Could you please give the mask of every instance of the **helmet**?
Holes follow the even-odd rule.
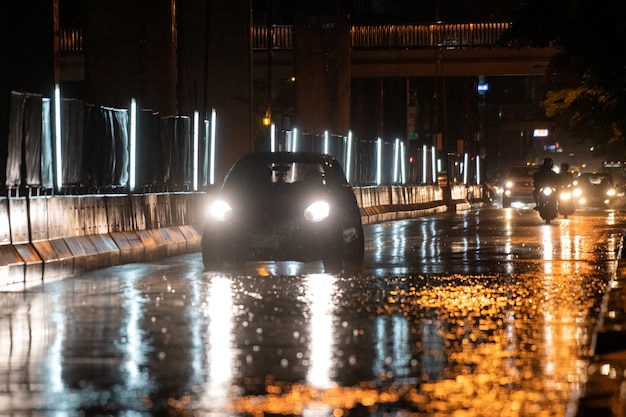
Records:
[[[545,158],[543,162],[544,167],[548,168],[552,168],[554,164],[552,159],[550,158]]]

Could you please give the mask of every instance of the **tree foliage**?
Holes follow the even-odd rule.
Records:
[[[623,136],[617,121],[621,115],[615,114],[616,103],[599,89],[580,86],[573,88],[565,88],[548,91],[543,104],[546,116],[553,119],[562,127],[571,132],[573,137],[580,142],[602,145],[614,144],[620,142]]]
[[[510,29],[501,40],[510,47],[557,47],[560,51],[552,60],[547,77],[551,90],[544,103],[546,114],[579,138],[584,138],[597,144],[606,144],[624,140],[624,133],[626,126],[626,55],[622,51],[626,41],[626,21],[623,17],[624,3],[616,0],[529,0],[514,12]]]

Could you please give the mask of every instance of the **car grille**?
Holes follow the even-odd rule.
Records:
[[[255,234],[250,237],[250,244],[253,248],[274,249],[278,249],[280,246],[280,236],[276,235],[261,235]]]

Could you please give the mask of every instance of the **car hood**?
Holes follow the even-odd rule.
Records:
[[[330,201],[332,204],[329,192],[323,189],[315,190],[292,187],[288,184],[281,184],[271,189],[261,189],[232,192],[227,192],[222,194],[222,198],[229,202],[232,208],[234,216],[242,220],[271,221],[284,219],[301,218],[305,209],[315,201],[322,200]]]

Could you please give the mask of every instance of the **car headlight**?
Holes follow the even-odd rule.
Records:
[[[224,221],[230,218],[232,214],[232,210],[230,206],[226,201],[222,200],[217,200],[212,202],[209,208],[209,215],[215,219],[219,221]]]
[[[573,192],[574,197],[580,197],[582,194],[582,190],[578,188],[575,188]]]
[[[608,189],[606,194],[608,195],[606,196],[612,197],[616,195],[615,189],[611,188],[612,189]]]
[[[323,220],[329,216],[330,211],[330,207],[328,203],[324,201],[316,201],[308,206],[304,211],[304,215],[306,219],[312,222],[317,222]]]

